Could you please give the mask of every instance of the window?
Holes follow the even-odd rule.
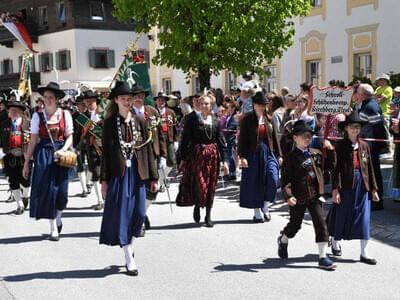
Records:
[[[313,8],[318,8],[322,7],[322,5],[321,0],[312,0],[311,4]]]
[[[197,75],[193,75],[192,78],[192,90],[193,94],[199,94],[201,93],[200,86],[200,80],[198,76]]]
[[[115,54],[114,50],[106,49],[90,49],[89,52],[89,63],[90,67],[97,68],[111,68],[115,67]]]
[[[321,65],[319,60],[317,60],[312,61],[308,61],[307,64],[307,81],[311,83],[312,85],[319,86],[321,85]]]
[[[39,56],[39,66],[40,72],[48,72],[53,70],[53,54],[51,53],[44,53],[40,55]]]
[[[269,66],[265,67],[265,71],[264,84],[267,92],[271,92],[273,90],[277,90],[277,67],[274,65]]]
[[[225,82],[226,80],[225,85],[226,93],[229,93],[230,90],[235,88],[236,84],[236,79],[233,73],[229,71],[226,72]]]
[[[361,54],[356,54],[354,58],[354,75],[358,77],[367,77],[371,79],[372,75],[372,55],[369,53],[365,53]]]
[[[43,7],[39,7],[39,27],[44,28],[48,27],[48,15],[47,6],[41,6]]]
[[[28,21],[28,18],[27,9],[25,8],[19,10],[18,18],[20,22],[24,23]]]
[[[56,69],[59,70],[66,70],[70,68],[71,66],[70,50],[62,50],[57,52],[56,53]]]
[[[8,75],[13,73],[13,63],[11,59],[4,59],[1,63],[1,74],[4,75]]]
[[[32,56],[30,62],[30,72],[35,72],[35,58],[36,57]],[[21,70],[22,64],[22,55],[18,57],[18,70]]]
[[[94,21],[105,21],[105,15],[104,6],[102,2],[98,2],[92,1],[90,3],[90,12],[91,20]]]
[[[171,93],[171,80],[170,78],[166,78],[162,80],[163,88],[164,93],[168,95],[172,94]]]
[[[66,12],[65,5],[64,1],[61,1],[56,3],[56,12],[57,22],[63,24],[67,23],[66,22]]]

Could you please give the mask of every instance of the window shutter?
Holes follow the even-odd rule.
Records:
[[[70,50],[67,50],[66,53],[66,69],[72,68],[71,67],[71,54]]]
[[[43,56],[41,55],[37,56],[39,57],[39,72],[43,72],[44,71],[43,68],[43,64],[42,59],[43,61]]]
[[[108,50],[107,53],[107,59],[108,67],[110,68],[114,68],[115,66],[115,51],[113,50]]]
[[[150,52],[149,51],[145,51],[145,58],[148,68],[150,68]]]
[[[96,67],[95,56],[95,50],[93,49],[89,49],[89,66],[92,67]]]
[[[54,53],[57,55],[55,55],[56,63],[56,69],[59,70],[60,70],[60,57],[59,52]]]
[[[10,74],[13,74],[13,60],[10,59],[9,62],[9,70]]]
[[[5,75],[4,72],[4,61],[1,61],[0,64],[0,69],[1,75]]]
[[[32,58],[30,62],[30,67],[31,67],[30,71],[32,72],[36,72],[35,61],[35,56],[32,56]]]
[[[54,63],[53,62],[53,53],[49,53],[48,56],[49,54],[49,59],[50,65],[49,63],[49,68],[48,72],[49,71],[53,70]]]
[[[18,56],[18,67],[19,65],[18,69],[21,70],[22,66],[22,55],[20,56]]]

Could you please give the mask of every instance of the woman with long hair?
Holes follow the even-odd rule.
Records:
[[[218,120],[213,116],[212,111],[215,104],[215,98],[211,94],[207,94],[200,97],[200,114],[193,114],[186,120],[183,131],[180,148],[181,161],[179,169],[184,171],[183,176],[179,186],[179,193],[176,200],[178,206],[194,206],[193,217],[196,223],[200,222],[200,208],[206,207],[205,225],[212,228],[211,214],[218,177],[220,163],[223,159],[226,148],[225,140],[220,128]]]
[[[150,181],[152,193],[157,190],[158,175],[151,145],[151,138],[146,121],[135,114],[131,111],[133,103],[132,91],[127,83],[121,81],[116,83],[115,87],[108,96],[112,101],[106,115],[103,128],[102,141],[103,150],[101,166],[101,173],[102,195],[106,199],[100,234],[100,243],[112,246],[117,245],[123,248],[125,256],[127,274],[131,276],[138,276],[138,271],[133,258],[133,243],[135,238],[140,236],[141,231],[145,216],[146,180]]]
[[[30,217],[37,219],[49,219],[50,223],[50,235],[49,239],[53,241],[58,241],[62,228],[62,222],[61,218],[63,211],[66,207],[68,200],[68,177],[69,169],[57,165],[57,161],[61,158],[72,145],[73,139],[73,121],[69,112],[58,107],[58,100],[63,98],[66,94],[59,87],[58,83],[50,82],[47,86],[39,88],[39,93],[43,96],[44,102],[44,110],[33,114],[31,122],[31,136],[27,151],[25,155],[25,161],[23,169],[23,176],[27,179],[29,175],[29,162],[33,154],[34,162],[30,203]]]

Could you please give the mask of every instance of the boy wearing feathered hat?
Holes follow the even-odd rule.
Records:
[[[313,134],[313,129],[302,120],[295,122],[293,132],[292,130],[295,147],[283,161],[281,177],[281,185],[283,195],[290,208],[290,218],[289,222],[283,230],[278,239],[278,255],[284,259],[288,258],[288,243],[289,239],[294,237],[301,227],[306,209],[308,209],[312,219],[319,251],[319,256],[318,267],[325,269],[333,269],[336,267],[330,258],[326,254],[328,244],[329,236],[320,198],[324,193],[324,189],[323,174],[321,168],[321,159],[320,155],[314,153],[310,153],[309,148]],[[325,166],[330,169],[334,164],[334,156],[333,147],[328,143],[323,143],[327,150],[327,157],[325,162]]]

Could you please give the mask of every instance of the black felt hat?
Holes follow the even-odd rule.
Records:
[[[157,100],[159,98],[164,98],[167,102],[170,98],[171,97],[162,92],[159,92],[155,98],[154,96],[154,100]]]
[[[50,82],[46,85],[48,86],[40,87],[38,90],[39,93],[43,96],[45,91],[51,91],[55,93],[57,99],[60,99],[64,97],[65,96],[65,92],[61,90],[59,84],[54,82]]]
[[[8,108],[13,107],[20,108],[23,112],[26,108],[26,106],[22,103],[19,101],[9,101],[6,103],[6,107]]]
[[[263,92],[260,91],[255,94],[255,95],[251,97],[251,100],[253,101],[253,105],[254,104],[266,105],[267,103],[265,95]]]
[[[134,94],[128,83],[127,83],[124,81],[117,81],[114,88],[111,91],[108,97],[109,99],[113,99],[120,95],[132,95]]]
[[[358,113],[359,112],[353,111],[350,115],[346,116],[346,120],[338,123],[338,127],[340,130],[344,130],[345,127],[349,124],[353,123],[357,123],[361,125],[362,126],[366,124],[368,122],[363,121],[360,117]]]
[[[97,94],[91,90],[88,90],[84,92],[80,95],[82,95],[82,99],[96,99],[100,97]]]
[[[136,94],[144,93],[146,97],[149,95],[149,91],[148,90],[143,88],[141,85],[137,84],[136,84],[132,87],[132,91],[133,95],[138,95]]]
[[[306,132],[310,132],[312,134],[314,133],[313,129],[303,120],[299,120],[295,122],[293,126],[292,133],[293,135],[297,135],[296,136]]]

